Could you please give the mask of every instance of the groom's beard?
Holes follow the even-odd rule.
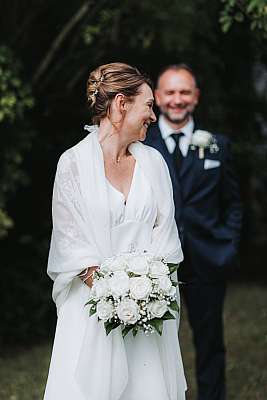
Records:
[[[187,111],[183,116],[179,117],[172,117],[169,113],[165,111],[161,111],[162,115],[164,116],[166,120],[173,124],[182,124],[187,122],[192,114],[192,112],[191,111]]]

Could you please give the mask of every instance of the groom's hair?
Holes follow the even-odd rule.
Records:
[[[196,75],[192,67],[185,63],[180,63],[176,64],[171,64],[161,69],[158,76],[156,87],[158,87],[161,76],[166,72],[170,70],[171,71],[175,71],[177,72],[183,70],[187,71],[194,79],[196,87],[198,87],[198,83],[197,80]]]

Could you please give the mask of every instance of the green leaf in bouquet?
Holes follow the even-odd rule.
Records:
[[[165,320],[170,320],[175,319],[175,316],[169,311],[165,311],[167,312],[163,315],[162,319]]]
[[[172,280],[172,285],[176,287],[178,286],[178,282]]]
[[[129,325],[125,326],[122,330],[122,334],[123,338],[135,327],[132,325]]]
[[[176,271],[177,271],[178,267],[179,264],[169,263],[167,263],[170,273],[171,274]]]
[[[163,327],[163,320],[158,318],[154,318],[149,321],[149,324],[152,325],[153,329],[154,327],[156,331],[157,331],[159,335],[162,335]]]
[[[135,337],[137,335],[138,331],[138,327],[136,326],[134,326],[133,331],[133,336]]]
[[[91,301],[86,302],[84,306],[89,305],[95,305],[98,303],[93,299],[89,300]]]
[[[91,316],[95,314],[96,312],[96,307],[95,306],[91,306],[89,313],[89,316]]]
[[[106,332],[106,335],[108,335],[112,330],[117,328],[120,324],[120,322],[112,321],[108,321],[104,323],[105,328]]]
[[[137,274],[132,272],[128,272],[128,275],[130,278],[135,277],[139,277],[140,275],[141,274]]]
[[[176,300],[172,301],[171,301],[169,305],[169,308],[174,311],[179,312],[179,306]]]

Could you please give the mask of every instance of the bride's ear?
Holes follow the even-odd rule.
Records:
[[[124,116],[127,110],[127,103],[125,95],[121,94],[123,93],[119,93],[115,96],[114,101],[114,105],[117,113],[118,113],[122,116]]]
[[[109,118],[113,125],[118,129],[120,129],[125,117],[127,109],[127,105],[126,98],[123,94],[119,93],[114,98],[111,103],[109,111]]]

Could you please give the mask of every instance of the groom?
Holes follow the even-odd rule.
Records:
[[[238,185],[234,171],[228,139],[221,135],[200,130],[196,125],[192,115],[199,100],[199,91],[194,73],[186,64],[167,66],[159,76],[155,93],[156,103],[160,110],[159,122],[151,126],[147,136],[146,144],[154,147],[160,151],[168,165],[172,180],[176,210],[176,218],[184,253],[185,260],[179,268],[179,280],[186,283],[181,286],[187,308],[196,351],[196,369],[198,388],[198,400],[222,400],[226,399],[225,388],[225,352],[223,334],[223,306],[225,294],[225,283],[226,271],[236,263],[241,224],[241,208]]]

